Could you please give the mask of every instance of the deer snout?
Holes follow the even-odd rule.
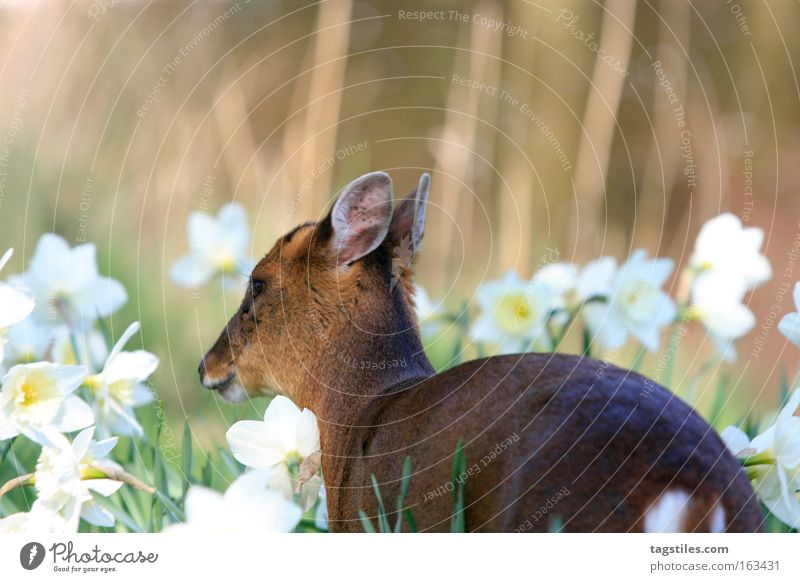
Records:
[[[208,389],[217,390],[225,388],[233,379],[235,375],[235,371],[232,365],[226,366],[222,366],[214,362],[214,358],[212,354],[206,354],[201,360],[198,368],[198,372],[201,384]]]

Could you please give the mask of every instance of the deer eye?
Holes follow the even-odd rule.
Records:
[[[262,293],[265,289],[266,285],[264,281],[259,279],[255,279],[252,283],[253,296],[256,296]]]

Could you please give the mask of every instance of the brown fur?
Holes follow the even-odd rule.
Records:
[[[239,310],[201,364],[201,377],[207,386],[224,389],[236,380],[251,396],[279,391],[315,413],[319,420],[331,528],[335,531],[360,531],[359,508],[375,517],[377,510],[370,478],[373,473],[392,512],[405,457],[411,456],[413,471],[408,503],[421,531],[448,531],[453,495],[447,491],[457,440],[464,440],[467,467],[474,470],[464,481],[466,528],[471,531],[546,531],[558,522],[567,531],[641,531],[644,513],[665,490],[680,489],[693,495],[687,529],[707,531],[710,512],[720,502],[728,531],[759,531],[762,518],[751,484],[712,428],[672,393],[637,374],[592,359],[562,354],[529,354],[495,357],[469,362],[437,375],[424,354],[413,309],[411,268],[402,269],[400,283],[391,288],[392,255],[399,233],[390,228],[385,241],[374,251],[349,266],[337,266],[329,218],[300,228],[287,243],[282,238],[253,271],[251,283]],[[253,281],[264,281],[264,290],[255,296]]]

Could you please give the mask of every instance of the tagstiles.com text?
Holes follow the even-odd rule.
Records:
[[[699,558],[703,555],[716,555],[723,556],[729,554],[729,548],[725,546],[694,546],[686,544],[671,546],[650,546],[650,553],[659,555],[663,557],[672,557],[689,558],[685,562],[675,562],[659,559],[650,563],[650,573],[699,571],[708,572],[752,572],[756,571],[769,572],[776,572],[780,570],[780,562],[776,560],[722,560],[707,562],[695,561],[691,558]]]

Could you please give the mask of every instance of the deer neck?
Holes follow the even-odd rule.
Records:
[[[347,325],[333,331],[319,343],[319,359],[309,368],[312,372],[306,385],[299,392],[298,404],[311,410],[318,417],[323,455],[323,470],[327,480],[332,483],[339,482],[348,456],[345,450],[353,434],[363,422],[366,410],[377,397],[433,376],[436,372],[425,354],[411,306],[407,300],[399,301],[395,300],[387,309],[362,308],[349,314]],[[373,313],[381,313],[382,326],[368,320]],[[385,317],[388,311],[392,317]]]

